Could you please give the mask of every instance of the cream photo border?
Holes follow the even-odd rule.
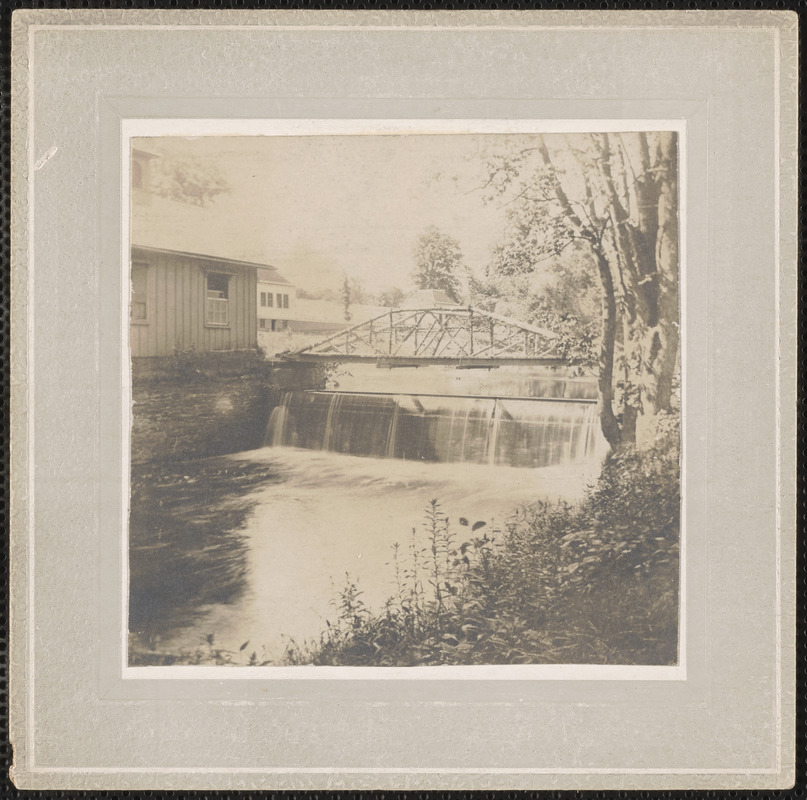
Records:
[[[143,137],[312,136],[348,136],[502,134],[611,132],[624,131],[674,131],[678,137],[679,158],[680,262],[680,286],[684,284],[686,256],[686,145],[685,126],[682,120],[510,120],[456,119],[427,120],[357,119],[346,120],[300,119],[249,120],[215,119],[132,120],[121,120],[122,188],[130,187],[130,152],[132,139]],[[685,519],[682,514],[678,662],[672,666],[623,665],[510,665],[364,668],[360,667],[239,667],[129,667],[127,660],[128,602],[128,523],[122,529],[121,575],[122,607],[121,635],[122,679],[191,679],[242,680],[246,679],[361,680],[684,680],[686,676],[686,568]],[[124,344],[122,384],[123,489],[122,520],[128,521],[130,432],[131,385],[128,342],[129,326],[130,193],[125,190],[122,194],[121,307],[121,340]],[[681,292],[682,372],[685,376],[686,302]],[[686,450],[682,454],[682,489],[685,484]]]

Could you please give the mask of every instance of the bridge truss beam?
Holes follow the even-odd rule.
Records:
[[[393,310],[368,321],[358,324],[300,350],[283,354],[286,359],[302,361],[376,362],[388,366],[425,366],[429,364],[454,364],[467,367],[491,368],[505,364],[522,365],[558,365],[567,363],[559,336],[553,332],[473,308],[428,308],[420,309]]]

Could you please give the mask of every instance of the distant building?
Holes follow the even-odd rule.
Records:
[[[146,205],[150,203],[152,195],[150,190],[151,184],[151,177],[152,161],[159,157],[154,154],[134,147],[131,154],[131,183],[133,200],[136,205]]]
[[[322,334],[334,333],[364,322],[388,312],[389,308],[379,306],[363,304],[351,304],[349,308],[350,320],[345,320],[345,310],[343,304],[326,300],[315,300],[298,298],[294,319],[289,322],[290,329],[297,333]]]
[[[462,304],[458,304],[453,300],[442,290],[424,289],[418,289],[406,295],[400,304],[400,309],[426,309],[439,308],[450,309],[463,308]]]
[[[294,319],[297,312],[296,287],[280,274],[276,268],[268,266],[257,270],[257,325],[259,331],[279,331],[286,330]]]

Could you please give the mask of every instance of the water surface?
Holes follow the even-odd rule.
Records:
[[[466,531],[457,524],[458,517],[486,521],[491,531],[520,505],[542,499],[577,499],[595,476],[596,461],[532,469],[471,463],[428,463],[391,458],[370,458],[319,450],[268,447],[185,467],[187,474],[166,482],[162,498],[153,489],[132,501],[132,647],[139,652],[178,653],[208,647],[208,638],[240,659],[240,646],[249,641],[243,653],[256,652],[260,660],[280,660],[289,641],[314,640],[337,613],[332,601],[348,575],[358,583],[365,604],[378,610],[395,588],[391,559],[393,542],[408,547],[413,526],[420,541],[425,540],[421,525],[428,501],[438,499],[459,538]],[[210,464],[242,477],[206,482],[195,492],[192,472]]]

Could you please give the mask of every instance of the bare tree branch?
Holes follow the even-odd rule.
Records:
[[[557,176],[555,168],[547,148],[542,134],[538,134],[538,138],[539,144],[537,148],[545,166],[550,170],[554,191],[560,205],[572,225],[577,228],[581,235],[585,236],[589,231],[572,207],[566,194]]]

